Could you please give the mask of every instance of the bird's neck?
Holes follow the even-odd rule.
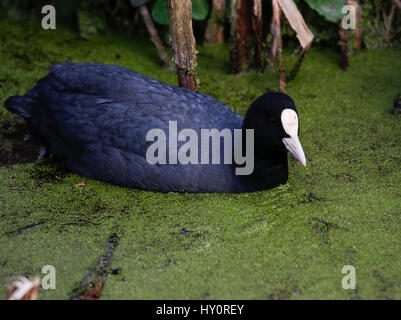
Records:
[[[287,154],[288,153],[284,152],[271,158],[261,158],[255,157],[254,165],[254,169],[252,173],[248,175],[237,176],[240,183],[241,189],[246,192],[247,191],[266,190],[277,186],[281,184],[286,184],[288,177],[288,165]]]

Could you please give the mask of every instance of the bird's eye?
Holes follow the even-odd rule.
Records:
[[[276,123],[276,121],[274,117],[270,117],[269,121],[271,121],[269,122],[273,124]]]

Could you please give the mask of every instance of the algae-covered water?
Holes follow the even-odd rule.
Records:
[[[0,298],[10,277],[41,275],[42,266],[51,265],[56,268],[56,290],[40,289],[38,299],[62,299],[79,298],[90,282],[102,281],[101,299],[401,299],[401,119],[391,114],[393,99],[401,90],[401,49],[363,51],[350,59],[350,69],[344,73],[339,67],[339,54],[335,51],[311,48],[295,81],[288,84],[287,93],[295,100],[300,114],[301,139],[308,162],[306,169],[290,158],[290,175],[288,183],[272,190],[246,194],[162,194],[118,187],[85,178],[69,172],[48,160],[36,161],[38,150],[36,142],[29,138],[25,123],[0,106]],[[127,67],[170,84],[176,84],[176,74],[161,68],[156,52],[146,39],[128,39],[111,33],[84,41],[75,30],[60,26],[55,30],[42,30],[38,21],[18,22],[0,21],[0,105],[10,95],[26,93],[52,64],[65,61],[110,63]],[[237,76],[228,75],[228,46],[219,45],[210,47],[199,46],[198,67],[202,92],[213,96],[243,115],[252,101],[268,89],[278,90],[277,75],[269,71]],[[356,269],[356,289],[345,290],[342,286],[342,268],[348,264]],[[285,67],[290,68],[296,58],[285,52]]]

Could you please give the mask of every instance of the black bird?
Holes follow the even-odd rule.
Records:
[[[299,129],[298,116],[293,99],[283,93],[271,92],[265,93],[253,102],[243,119],[224,104],[209,96],[182,88],[168,85],[126,68],[112,65],[85,63],[64,63],[51,66],[49,75],[37,82],[36,86],[23,96],[12,96],[4,103],[7,109],[25,119],[32,134],[38,138],[48,152],[70,170],[84,176],[123,186],[162,192],[237,193],[269,189],[286,183],[288,176],[287,149],[302,163],[306,165],[305,156],[298,138]],[[205,129],[215,129],[210,140],[212,147],[205,149],[202,140]],[[237,140],[225,141],[226,136],[241,138]],[[237,160],[246,155],[246,162]],[[214,161],[212,152],[217,152]],[[238,151],[238,159],[233,156]],[[178,156],[173,154],[178,150]]]

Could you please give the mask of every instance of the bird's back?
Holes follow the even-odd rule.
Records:
[[[151,142],[145,140],[149,130],[157,128],[165,131],[168,140],[169,121],[177,121],[178,131],[187,128],[195,130],[200,138],[200,129],[234,129],[242,127],[242,118],[222,103],[212,97],[182,88],[168,85],[123,67],[100,64],[83,64],[65,63],[52,66],[49,75],[38,81],[37,85],[23,97],[12,97],[4,104],[9,110],[24,117],[34,135],[38,136],[48,151],[56,156],[66,167],[82,175],[124,186],[161,191],[218,192],[232,192],[226,188],[234,183],[231,165],[160,164],[150,165],[146,159],[146,152]],[[178,142],[178,147],[185,142]]]

